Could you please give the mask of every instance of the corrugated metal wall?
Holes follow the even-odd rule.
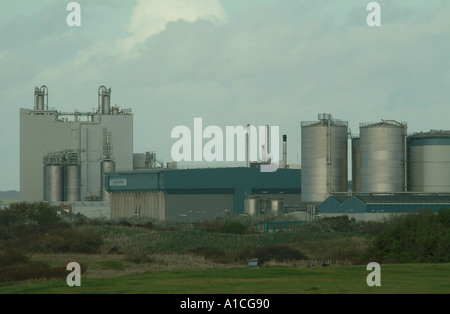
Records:
[[[161,220],[165,220],[165,195],[163,192],[149,191],[144,192],[116,192],[112,193],[111,202],[111,218],[114,219],[135,217],[133,216],[151,218]]]
[[[229,213],[233,213],[233,194],[166,194],[166,218],[169,220],[189,222],[194,222],[206,220],[213,220],[219,217],[223,217],[227,214],[226,209]]]

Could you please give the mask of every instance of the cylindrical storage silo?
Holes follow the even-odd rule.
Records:
[[[115,162],[111,160],[105,160],[101,162],[101,186],[102,200],[106,202],[110,202],[110,193],[109,193],[105,190],[106,180],[105,182],[106,178],[105,174],[113,172],[115,171]]]
[[[103,85],[99,87],[98,94],[98,102],[99,102],[98,106],[99,106],[98,110],[104,115],[110,115],[111,113],[110,96],[111,98],[111,88],[108,89]]]
[[[361,190],[361,178],[360,169],[361,165],[360,160],[360,138],[358,137],[354,137],[356,138],[352,138],[352,192],[360,192]]]
[[[271,212],[278,215],[279,214],[283,214],[284,212],[284,200],[282,199],[272,199],[270,200],[271,208]]]
[[[44,101],[44,95],[40,93],[36,95],[36,110],[44,110],[45,106]]]
[[[331,193],[338,192],[347,192],[348,186],[348,167],[347,163],[348,157],[348,123],[341,121],[332,119],[331,115],[319,115],[319,122],[302,122],[301,149],[302,178],[301,185],[302,202],[313,203],[319,203],[325,200]]]
[[[413,192],[438,193],[450,193],[450,131],[433,131],[426,133],[420,133],[414,134],[408,138],[409,160],[409,190]]]
[[[407,129],[406,124],[393,121],[383,121],[383,122],[370,124],[362,123],[360,126],[360,160],[361,192],[366,193],[391,193],[404,192],[406,189],[406,141]]]
[[[260,213],[261,200],[260,198],[255,196],[250,196],[252,197],[247,197],[245,201],[245,205],[246,213],[249,215],[255,215]]]
[[[48,89],[45,85],[40,88],[40,90],[37,86],[35,89],[35,110],[45,110],[46,105],[48,106],[48,103],[46,104],[45,97],[47,97],[47,103],[48,101]]]
[[[81,193],[80,186],[80,166],[75,164],[69,164],[64,167],[64,197],[65,201],[70,202],[76,202],[80,201],[80,191]]]
[[[107,93],[103,95],[102,96],[102,114],[105,115],[110,115],[111,113],[110,99],[110,95],[111,94]]]
[[[60,165],[49,164],[44,166],[44,201],[53,202],[60,202],[64,200],[64,167]]]

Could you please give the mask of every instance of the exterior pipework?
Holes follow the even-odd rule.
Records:
[[[361,166],[360,145],[360,138],[358,137],[354,137],[356,138],[352,138],[352,192],[360,192],[361,190],[361,175],[360,170]]]
[[[248,124],[246,130],[247,130],[246,137],[247,155],[247,167],[250,167],[251,163],[251,140],[250,133],[251,127],[250,129],[250,124]]]
[[[331,115],[319,115],[319,122],[302,122],[302,134],[301,138],[302,142],[301,158],[302,162],[302,180],[301,184],[302,196],[302,201],[306,203],[319,203],[323,201],[332,193],[338,193],[347,192],[348,186],[348,167],[347,163],[348,157],[348,123],[341,121],[332,119]]]
[[[409,185],[409,190],[413,192],[436,193],[450,193],[450,131],[432,131],[425,133],[417,133],[408,137],[408,149],[409,157],[408,161]]]
[[[366,193],[391,193],[406,192],[406,144],[407,128],[405,123],[401,123],[394,121],[384,121],[379,123],[367,124],[364,123],[360,125],[360,158],[361,192]]]
[[[105,186],[106,188],[106,173],[110,173],[115,171],[115,162],[111,160],[105,160],[101,162],[101,196],[102,200],[106,202],[110,202],[111,201],[111,197],[110,193],[106,191]]]
[[[48,110],[48,90],[47,86],[44,85],[40,88],[36,87],[35,90],[35,100],[34,109],[39,111]]]

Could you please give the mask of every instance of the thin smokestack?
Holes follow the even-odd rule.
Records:
[[[287,168],[287,135],[283,135],[283,156],[284,168]]]
[[[250,124],[248,124],[247,127],[247,167],[250,167],[250,159],[251,153],[250,132]]]

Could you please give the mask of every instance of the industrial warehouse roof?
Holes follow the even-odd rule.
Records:
[[[361,195],[354,195],[363,202],[367,204],[380,204],[391,203],[400,204],[423,203],[445,203],[450,204],[450,194],[405,194],[383,195],[369,195],[359,194]]]
[[[146,171],[120,172],[111,173],[107,175],[106,188],[108,192],[127,191],[162,190],[168,193],[177,193],[190,192],[193,190],[205,191],[214,190],[229,190],[242,189],[259,190],[255,193],[263,192],[272,193],[284,192],[295,193],[300,193],[301,185],[301,169],[279,169],[272,173],[267,173],[261,172],[259,167],[252,168],[240,167],[230,168],[210,168],[188,169],[169,169],[165,168]]]
[[[359,194],[360,195],[346,196],[331,196],[319,205],[319,213],[356,213],[379,212],[389,212],[396,213],[417,211],[423,209],[431,209],[435,211],[442,207],[450,208],[450,194],[395,194],[391,195]]]

